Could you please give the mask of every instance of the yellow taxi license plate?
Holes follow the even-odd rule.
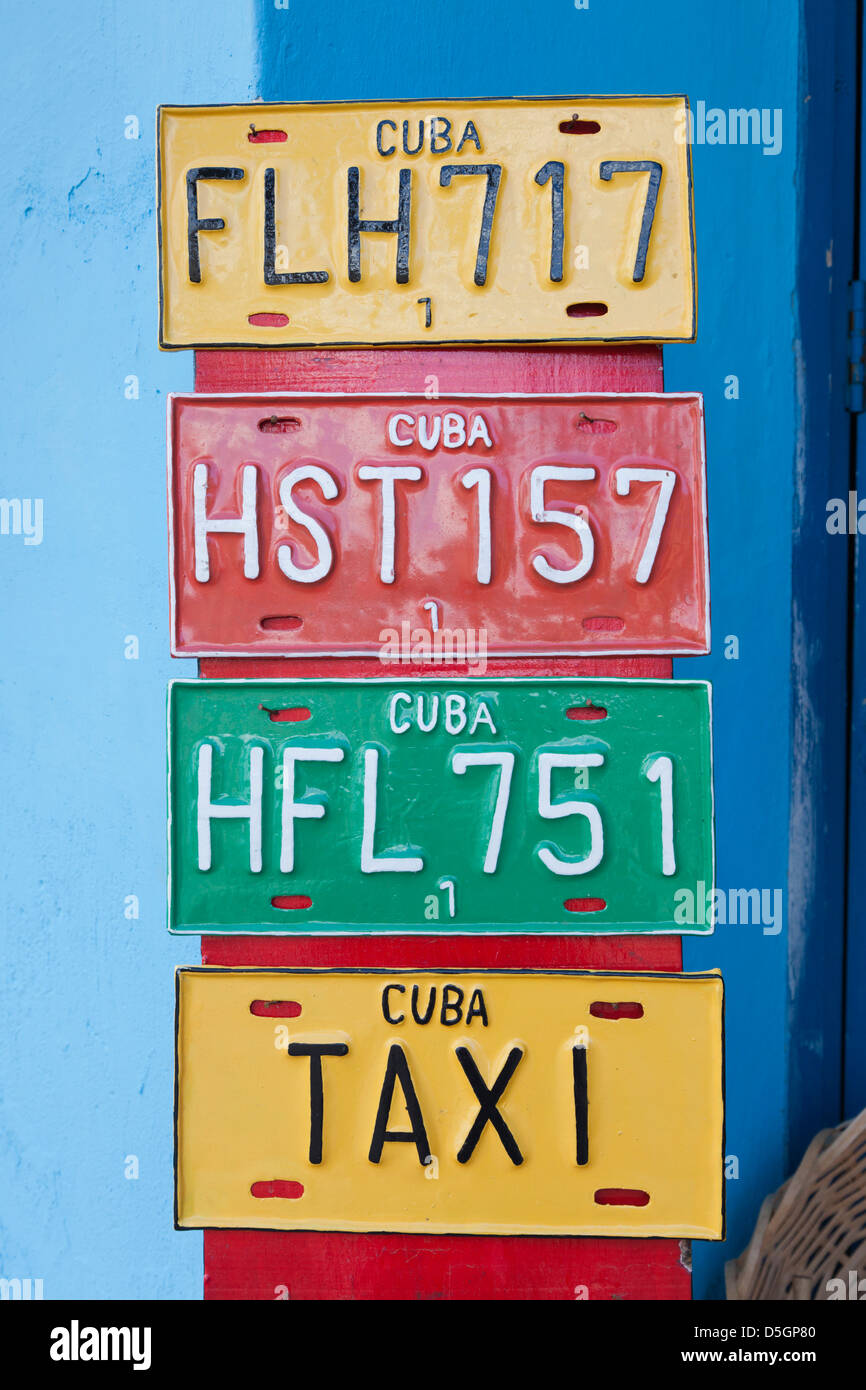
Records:
[[[362,1231],[660,1236],[713,1239],[722,1237],[722,980],[716,973],[692,976],[591,973],[256,970],[199,967],[178,970],[177,1057],[177,1226]]]
[[[687,100],[679,96],[423,102],[161,107],[159,112],[160,342],[166,348],[461,343],[691,340],[695,333],[695,266]]]

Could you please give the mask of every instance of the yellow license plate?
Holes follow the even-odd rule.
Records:
[[[721,1238],[723,1225],[722,979],[716,974],[689,976],[591,973],[242,970],[204,967],[178,970],[177,1059],[177,1226],[184,1227],[523,1234],[577,1234]]]
[[[687,100],[681,96],[421,102],[161,107],[159,112],[160,342],[166,348],[211,347],[691,340],[695,334],[695,266]]]

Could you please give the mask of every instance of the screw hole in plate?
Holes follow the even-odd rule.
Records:
[[[620,1002],[594,1001],[590,1006],[590,1016],[609,1020],[628,1019],[637,1019],[644,1016],[643,1006],[637,1002]]]
[[[256,999],[251,1002],[249,1008],[251,1014],[258,1017],[275,1018],[292,1018],[300,1016],[302,1011],[301,1005],[295,1001],[275,1000],[266,1000]]]
[[[558,128],[561,133],[576,134],[595,134],[600,132],[601,127],[598,122],[591,120],[581,120],[576,112],[570,120],[564,121],[559,124]]]
[[[608,713],[605,707],[594,705],[590,700],[586,705],[569,707],[566,711],[566,717],[573,720],[590,721],[605,719]]]
[[[261,419],[258,423],[259,432],[272,433],[288,433],[301,428],[302,422],[298,417],[280,417],[274,415]]]
[[[597,1205],[612,1206],[626,1206],[643,1207],[649,1204],[650,1196],[646,1191],[638,1189],[612,1188],[608,1189],[598,1189],[594,1194],[594,1200]]]
[[[603,417],[591,417],[580,411],[576,428],[582,432],[596,434],[611,434],[619,428],[617,422]]]
[[[251,326],[280,328],[288,325],[290,321],[287,315],[280,313],[259,312],[248,315],[248,321]]]
[[[585,898],[574,898],[566,899],[563,905],[567,911],[574,912],[595,912],[605,910],[607,905],[605,898],[587,897]]]
[[[578,318],[599,317],[608,314],[608,305],[602,302],[578,302],[566,306],[566,312],[569,317]]]
[[[272,1198],[299,1199],[304,1193],[304,1186],[300,1182],[289,1180],[275,1180],[253,1182],[250,1188],[251,1195],[255,1198]]]
[[[270,129],[256,130],[255,126],[251,123],[247,137],[249,142],[254,144],[273,143],[281,143],[287,141],[287,132],[279,129]]]
[[[303,626],[303,618],[298,615],[266,616],[260,620],[260,626],[263,630],[288,631],[294,631]]]
[[[274,896],[271,900],[271,905],[275,908],[282,910],[304,910],[309,909],[312,905],[312,900],[308,895],[299,894],[297,895],[280,895]]]
[[[311,718],[311,711],[308,707],[270,708],[260,704],[259,709],[267,712],[271,722],[302,722]]]

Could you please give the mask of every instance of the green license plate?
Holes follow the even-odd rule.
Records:
[[[697,897],[714,886],[710,686],[700,681],[494,679],[459,681],[175,681],[169,695],[169,927],[180,933],[267,933],[682,932],[684,893]],[[697,933],[713,929],[709,921],[690,928]]]

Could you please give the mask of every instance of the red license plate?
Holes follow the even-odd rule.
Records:
[[[464,660],[482,673],[487,655],[692,654],[708,652],[709,618],[702,398],[698,395],[438,396],[431,394],[174,396],[170,406],[170,482],[173,653],[177,655],[378,655],[386,667]]]

